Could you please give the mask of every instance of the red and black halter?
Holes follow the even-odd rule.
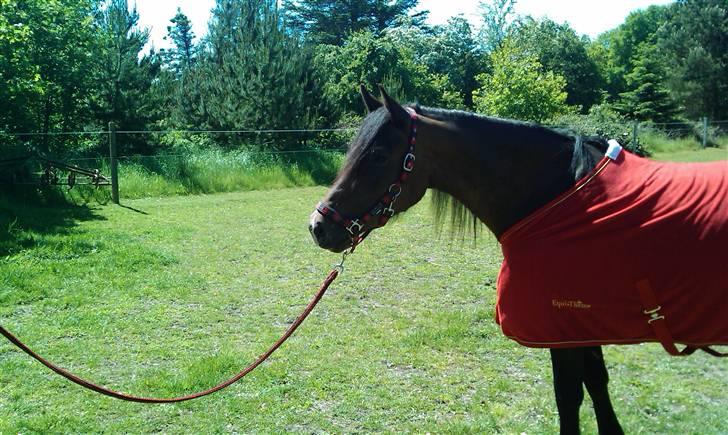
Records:
[[[319,201],[316,209],[321,215],[344,227],[350,233],[352,240],[352,245],[355,246],[360,242],[374,229],[384,226],[395,213],[394,204],[402,191],[402,186],[407,180],[414,167],[418,117],[415,111],[408,108],[411,120],[410,136],[408,140],[409,148],[403,159],[402,169],[397,179],[389,186],[388,190],[376,204],[365,213],[357,218],[350,218],[341,214],[331,207]],[[362,232],[367,223],[376,218],[376,223],[368,230]]]

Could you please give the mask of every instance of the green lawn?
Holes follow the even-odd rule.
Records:
[[[720,160],[728,160],[728,147],[721,148],[710,148],[694,150],[685,150],[669,152],[659,152],[654,154],[654,158],[658,160],[693,162],[700,162]]]
[[[558,426],[547,351],[524,348],[503,337],[494,321],[495,278],[501,258],[495,238],[485,235],[474,244],[435,238],[427,202],[385,228],[374,233],[348,261],[346,270],[299,331],[266,363],[236,385],[208,398],[176,405],[146,405],[127,403],[90,393],[58,377],[8,344],[0,341],[0,433],[94,432],[131,433],[290,432],[555,433]],[[51,360],[105,385],[139,395],[177,395],[208,387],[233,374],[268,347],[304,307],[338,256],[315,248],[306,229],[309,212],[326,189],[311,187],[255,192],[129,200],[123,206],[46,207],[0,202],[0,323]],[[615,406],[627,433],[728,433],[728,362],[701,355],[685,358],[670,358],[657,344],[605,348]],[[582,410],[584,433],[596,433],[593,414],[588,404]]]

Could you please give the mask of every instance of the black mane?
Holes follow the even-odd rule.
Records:
[[[461,128],[481,128],[485,124],[497,125],[501,128],[514,134],[526,134],[544,137],[553,142],[568,142],[573,148],[570,162],[569,171],[575,183],[595,167],[608,146],[604,139],[597,137],[584,137],[567,130],[556,129],[529,122],[491,117],[459,110],[452,110],[424,107],[417,104],[409,106],[419,114],[431,118],[442,121],[450,122]],[[460,236],[464,236],[467,230],[472,233],[473,237],[477,237],[479,222],[476,216],[459,201],[447,193],[433,189],[432,202],[437,228],[441,230],[445,216],[449,214],[451,232]]]

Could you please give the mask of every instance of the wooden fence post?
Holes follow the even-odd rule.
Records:
[[[111,182],[112,198],[112,202],[118,205],[119,203],[118,168],[117,154],[116,131],[113,122],[109,122],[109,137],[110,159]]]
[[[707,147],[708,127],[708,119],[707,117],[703,117],[703,126],[702,143],[702,147],[705,148]]]

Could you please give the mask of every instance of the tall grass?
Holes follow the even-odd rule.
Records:
[[[640,142],[650,153],[659,154],[701,150],[703,149],[702,140],[698,135],[691,135],[676,137],[671,137],[668,133],[656,129],[646,128],[640,130],[639,137]],[[716,148],[728,148],[728,136],[713,136],[709,135],[709,146]]]
[[[343,154],[329,151],[307,151],[298,153],[276,154],[237,151],[229,152],[215,151],[200,151],[171,156],[160,156],[129,158],[121,161],[119,167],[120,196],[127,199],[146,197],[273,189],[279,188],[327,184],[334,178],[343,159]]]
[[[246,151],[225,151],[216,149],[179,150],[176,154],[121,157],[118,168],[120,197],[124,199],[260,190],[310,186],[330,184],[336,175],[344,159],[344,154],[338,151],[312,150],[277,153]],[[88,181],[80,176],[78,184],[71,189],[52,186],[40,186],[0,185],[0,193],[11,196],[17,200],[27,201],[32,200],[41,203],[69,201],[76,204],[92,202],[104,204],[110,201],[110,189],[105,186],[96,187],[82,184]],[[70,158],[67,162],[88,169],[98,168],[106,176],[110,178],[110,164],[108,158]],[[39,170],[34,166],[30,172]]]

